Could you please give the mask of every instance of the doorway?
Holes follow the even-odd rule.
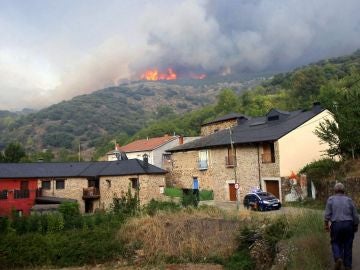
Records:
[[[279,185],[279,181],[275,180],[265,180],[266,191],[273,194],[273,195],[279,199],[280,199]]]
[[[93,201],[91,200],[85,200],[85,213],[93,213]]]
[[[233,183],[229,184],[229,195],[230,201],[236,201],[236,192],[235,185],[236,184]]]

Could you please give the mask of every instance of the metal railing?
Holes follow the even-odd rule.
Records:
[[[98,188],[94,187],[87,187],[89,188],[84,188],[83,191],[83,198],[86,199],[95,199],[100,197],[100,190]]]

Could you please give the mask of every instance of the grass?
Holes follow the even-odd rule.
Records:
[[[325,202],[323,202],[318,200],[308,199],[304,199],[306,200],[291,202],[287,202],[283,205],[285,206],[294,207],[308,208],[311,209],[324,210],[325,208]]]
[[[183,193],[182,189],[172,187],[168,187],[164,189],[164,194],[169,197],[182,197],[183,195]],[[213,200],[214,195],[212,190],[205,190],[205,189],[199,191],[200,201]]]
[[[232,255],[237,245],[235,235],[240,225],[240,221],[236,220],[226,219],[226,214],[217,208],[213,207],[202,207],[198,209],[188,208],[172,214],[160,213],[150,217],[146,216],[139,218],[135,218],[131,220],[123,226],[118,234],[119,240],[127,244],[127,246],[135,246],[140,249],[144,254],[143,260],[147,263],[156,264],[167,262],[203,262],[210,258],[217,257],[226,258]]]
[[[182,191],[182,190],[177,188],[167,187],[166,189],[165,187],[164,193],[166,196],[173,197],[182,197],[183,192]]]

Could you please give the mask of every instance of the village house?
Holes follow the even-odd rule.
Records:
[[[158,199],[162,197],[165,183],[165,171],[148,163],[147,160],[141,161],[136,159],[111,162],[81,162],[59,163],[4,163],[0,164],[0,216],[5,216],[10,214],[13,209],[24,214],[29,214],[32,209],[48,208],[49,205],[58,204],[63,201],[70,200],[78,202],[82,213],[89,213],[99,209],[108,209],[115,199],[121,198],[130,189],[132,193],[138,192],[140,203],[144,204],[148,202],[152,199]]]
[[[329,110],[324,110],[319,103],[315,103],[311,110],[300,110],[288,112],[275,109],[270,110],[264,117],[250,117],[238,114],[227,115],[202,125],[201,130],[202,138],[176,147],[168,150],[172,155],[172,168],[170,172],[170,177],[173,185],[183,188],[199,188],[213,190],[215,201],[234,201],[238,192],[241,199],[247,193],[254,189],[260,188],[265,191],[271,192],[281,200],[283,199],[281,180],[287,178],[305,165],[322,157],[327,146],[320,143],[320,139],[313,133],[320,122],[327,118],[333,118]],[[237,192],[236,187],[240,187]]]
[[[126,145],[122,146],[116,145],[114,150],[107,153],[107,160],[112,161],[117,160],[117,156],[119,152],[126,154],[127,158],[131,159],[136,158],[142,160],[145,155],[148,159],[150,164],[167,170],[171,157],[171,153],[167,152],[166,150],[182,144],[194,140],[200,137],[185,137],[176,135],[172,136],[166,134],[161,137],[148,138],[144,139],[136,140]]]

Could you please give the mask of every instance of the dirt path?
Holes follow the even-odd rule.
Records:
[[[355,235],[354,243],[353,248],[353,266],[352,270],[360,270],[360,232],[357,232]]]

